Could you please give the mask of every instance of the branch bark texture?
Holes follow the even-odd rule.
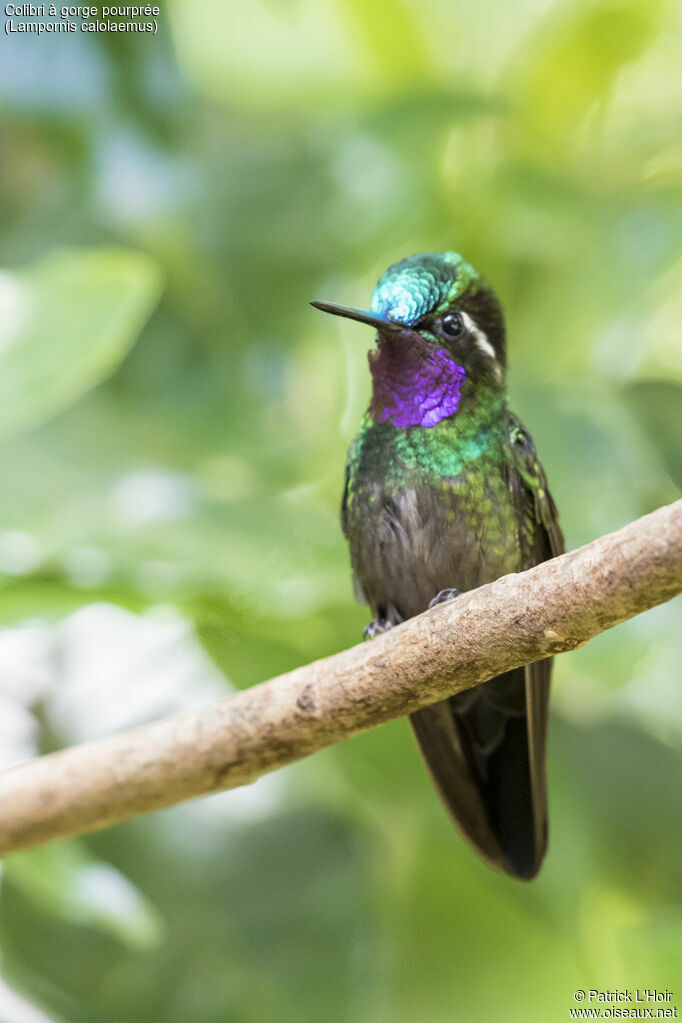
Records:
[[[39,758],[0,774],[0,855],[61,837],[95,830],[202,795],[247,784],[264,774],[398,716],[405,715],[520,665],[580,647],[595,635],[677,595],[682,589],[682,499],[562,556],[523,573],[508,576],[442,604],[372,640],[237,693],[228,699],[114,736]]]

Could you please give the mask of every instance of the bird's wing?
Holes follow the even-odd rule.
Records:
[[[517,417],[510,413],[507,421],[506,466],[509,487],[515,504],[520,528],[520,539],[522,554],[522,570],[564,553],[564,538],[559,524],[557,508],[549,490],[545,473],[530,435]],[[547,816],[546,775],[546,754],[551,658],[524,666],[528,746],[531,783],[533,798],[536,849],[541,859],[546,846]]]
[[[351,446],[345,468],[345,476],[340,515],[342,531],[347,540],[350,542],[350,534],[348,521],[349,505],[351,498],[351,461],[353,454],[353,446]],[[360,579],[355,571],[353,571],[352,578],[354,593],[356,600],[361,604],[368,603],[367,597]]]
[[[344,536],[348,539],[348,525],[347,521],[348,513],[349,489],[350,479],[350,469],[348,461],[345,467],[344,487],[342,497],[340,513],[341,525]]]
[[[506,455],[505,467],[508,483],[521,528],[520,539],[524,570],[564,552],[564,539],[558,520],[558,511],[548,488],[546,476],[538,457],[531,436],[516,416],[509,412],[507,419],[505,451]]]
[[[545,759],[551,661],[545,660],[506,673],[488,682],[412,715],[413,729],[440,794],[462,832],[490,864],[515,876],[529,878],[538,871],[546,846],[547,829]],[[518,524],[522,570],[562,552],[563,542],[556,509],[530,435],[515,416],[509,415],[506,425],[505,470]]]

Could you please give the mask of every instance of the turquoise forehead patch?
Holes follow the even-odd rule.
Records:
[[[463,293],[477,276],[476,271],[455,252],[425,253],[412,255],[389,267],[379,281],[372,297],[371,311],[412,326],[424,316],[430,313],[443,311]]]

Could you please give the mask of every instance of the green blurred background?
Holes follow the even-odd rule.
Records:
[[[383,268],[412,251],[456,248],[485,273],[501,295],[508,318],[511,402],[535,435],[572,548],[677,497],[681,479],[682,157],[680,118],[682,7],[657,0],[451,3],[446,0],[174,0],[160,10],[158,35],[1,36],[0,264],[0,755],[2,765],[207,701],[358,641],[369,613],[354,604],[338,512],[345,450],[368,398],[367,332],[310,310],[312,297],[365,305]],[[395,722],[240,790],[5,860],[0,891],[1,1023],[157,1023],[454,1023],[545,1023],[568,1019],[575,988],[673,987],[682,975],[679,609],[669,604],[612,631],[556,663],[550,753],[551,845],[542,873],[530,887],[517,884],[483,867],[454,832],[432,789],[405,721]]]

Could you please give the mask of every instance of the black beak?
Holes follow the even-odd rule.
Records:
[[[381,331],[390,331],[397,332],[408,329],[407,325],[370,311],[360,310],[330,302],[318,301],[311,301],[312,306],[325,312],[340,316],[373,326]]]

